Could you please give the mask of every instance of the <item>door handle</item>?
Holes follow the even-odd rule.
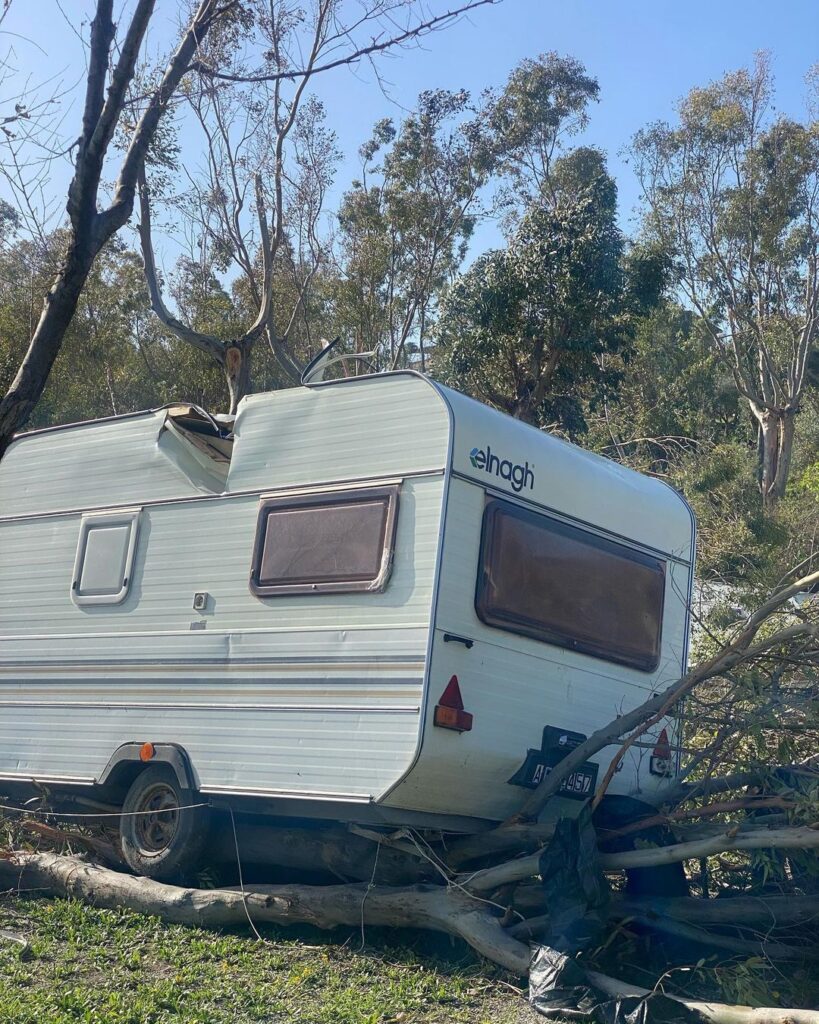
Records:
[[[443,636],[443,641],[446,643],[454,642],[463,644],[467,649],[471,649],[475,643],[472,639],[445,632]]]

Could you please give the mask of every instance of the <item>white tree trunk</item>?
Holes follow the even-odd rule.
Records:
[[[207,890],[179,887],[121,873],[60,854],[15,852],[12,859],[0,860],[0,878],[3,884],[39,888],[60,896],[76,897],[105,908],[125,907],[143,913],[157,915],[170,922],[206,927],[215,927],[248,923],[309,924],[323,929],[365,925],[429,929],[459,936],[486,958],[521,976],[528,972],[529,948],[509,935],[486,902],[476,900],[457,888],[427,885],[387,888],[357,884],[330,886],[291,885],[246,887],[244,893],[235,889]]]

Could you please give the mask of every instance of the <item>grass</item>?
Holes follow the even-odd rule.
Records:
[[[0,940],[0,1024],[240,1024],[293,1021],[309,1024],[423,1024],[442,1021],[472,1024],[518,1024],[537,1020],[522,1000],[487,965],[479,963],[464,947],[428,934],[367,931],[365,948],[358,933],[326,934],[306,929],[265,931],[263,943],[248,934],[207,931],[171,925],[124,910],[99,910],[73,900],[0,897],[0,929],[26,938],[28,949]]]

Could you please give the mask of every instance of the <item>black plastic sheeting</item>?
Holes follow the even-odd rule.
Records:
[[[602,938],[606,924],[609,888],[600,868],[598,854],[598,837],[592,818],[590,807],[586,805],[577,818],[563,818],[558,821],[553,837],[541,854],[539,867],[549,919],[549,926],[546,939],[548,945],[564,954],[576,953],[589,947]]]
[[[606,924],[609,889],[598,860],[598,837],[588,804],[577,818],[564,818],[558,822],[552,839],[540,857],[540,871],[549,921],[544,943],[534,947],[529,976],[529,1003],[542,1016],[559,1020],[581,1020],[599,1024],[664,1024],[668,1022],[702,1022],[701,1015],[658,992],[649,996],[613,998],[594,987],[575,955],[602,940]]]
[[[534,949],[530,968],[529,987],[529,1001],[533,1008],[544,1017],[559,1020],[587,1021],[593,1024],[684,1024],[702,1024],[703,1016],[659,992],[645,997],[632,996],[613,998],[603,993],[590,983],[581,965],[574,959],[552,948],[541,945]]]

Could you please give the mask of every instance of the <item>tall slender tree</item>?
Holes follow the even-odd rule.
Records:
[[[216,0],[201,0],[165,70],[150,93],[138,122],[131,128],[110,203],[100,209],[102,175],[111,145],[126,108],[127,94],[155,5],[155,0],[137,0],[125,31],[118,38],[113,16],[113,0],[97,0],[91,31],[81,133],[75,145],[74,173],[69,186],[67,208],[69,223],[65,247],[25,355],[5,396],[0,401],[0,457],[17,429],[24,425],[43,391],[96,256],[107,241],[126,223],[132,212],[138,179],[159,123],[211,26],[234,5]]]
[[[672,253],[679,290],[705,324],[715,352],[729,367],[737,389],[757,424],[759,441],[759,482],[764,508],[771,510],[784,494],[789,477],[796,425],[808,377],[809,360],[819,338],[819,124],[775,115],[772,108],[773,82],[768,56],[760,55],[752,69],[733,72],[708,87],[693,89],[680,105],[678,124],[659,123],[639,132],[632,147],[645,198],[645,230]]]

